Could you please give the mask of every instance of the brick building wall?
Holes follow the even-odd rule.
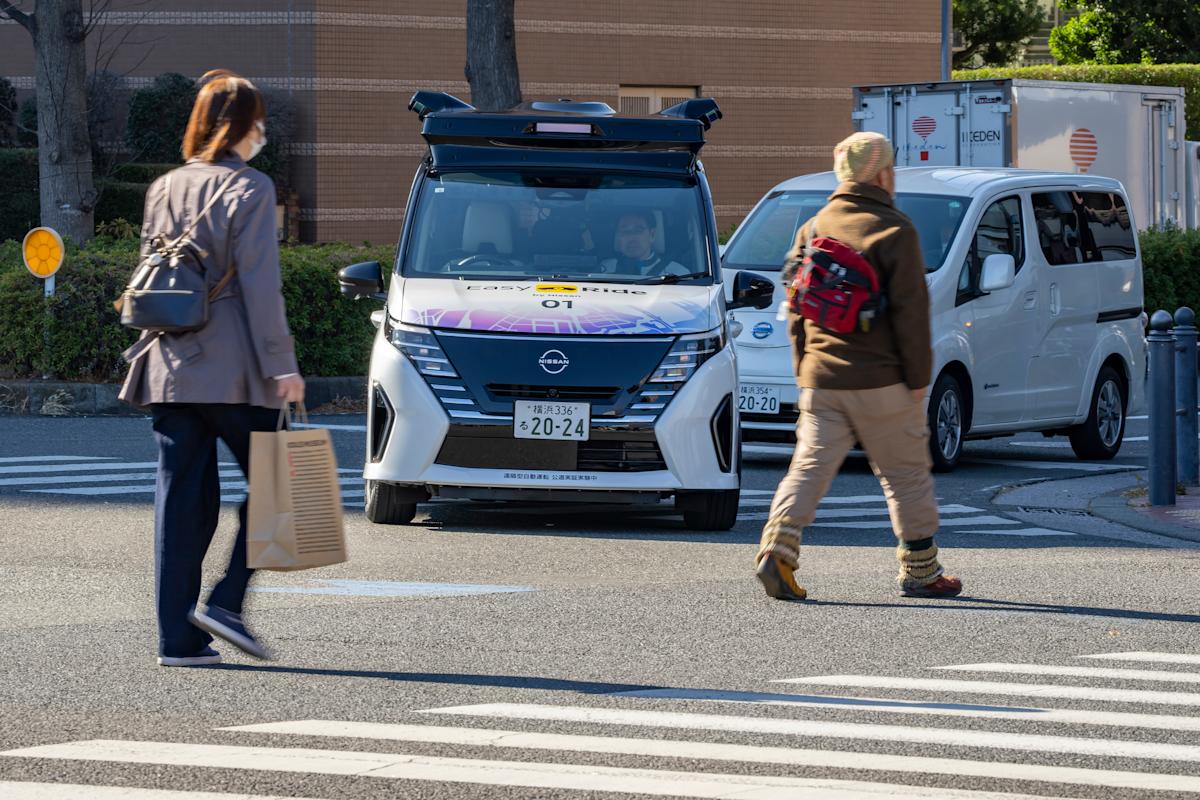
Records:
[[[934,80],[938,75],[940,4],[937,0],[847,0],[833,4],[808,0],[611,0],[599,3],[516,0],[517,44],[525,99],[599,99],[618,107],[622,87],[677,87],[717,98],[726,118],[713,127],[704,156],[722,227],[739,220],[768,187],[791,175],[829,168],[831,146],[850,131],[851,86],[862,83]],[[412,175],[424,150],[415,117],[405,106],[416,89],[446,90],[470,101],[465,78],[465,0],[158,0],[118,0],[92,43],[133,88],[168,70],[196,76],[217,65],[240,71],[263,86],[290,92],[298,110],[293,182],[301,198],[301,239],[316,241],[391,241],[397,238]],[[12,23],[0,25],[0,72],[26,91],[32,90],[32,54],[26,33]],[[126,31],[131,34],[119,48],[112,47]]]

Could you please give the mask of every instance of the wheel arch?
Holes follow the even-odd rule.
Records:
[[[934,385],[942,375],[949,375],[955,378],[961,388],[964,410],[963,433],[964,437],[969,431],[972,425],[974,406],[974,393],[969,371],[964,362],[953,360],[943,366],[935,379]]]

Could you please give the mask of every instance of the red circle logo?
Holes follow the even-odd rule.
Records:
[[[936,121],[933,117],[927,116],[922,116],[915,119],[912,123],[912,130],[923,139],[925,139],[936,131],[937,125]]]
[[[1076,130],[1071,136],[1069,145],[1071,160],[1081,172],[1086,173],[1097,159],[1099,150],[1098,141],[1095,135],[1088,129],[1082,128]]]

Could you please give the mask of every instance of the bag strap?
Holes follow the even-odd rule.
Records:
[[[219,187],[196,217],[184,231],[171,245],[174,246],[187,239],[192,234],[199,223],[206,218],[226,191],[240,175],[248,170],[249,166],[244,166],[234,171]],[[169,210],[170,197],[169,192],[167,198]]]

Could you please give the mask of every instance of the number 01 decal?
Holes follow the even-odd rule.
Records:
[[[559,308],[560,306],[566,308],[573,308],[573,300],[566,300],[546,299],[541,302],[543,307],[550,309]]]

